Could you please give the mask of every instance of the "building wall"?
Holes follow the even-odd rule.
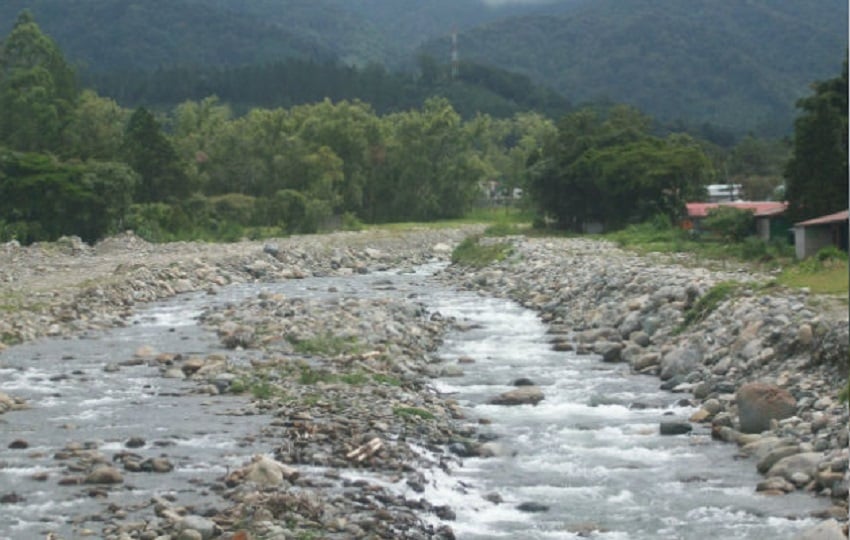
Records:
[[[830,226],[798,226],[794,228],[795,236],[795,249],[797,258],[802,259],[814,255],[821,249],[828,246],[833,245],[833,234]]]
[[[769,241],[771,236],[771,222],[770,218],[756,218],[756,233],[759,238],[764,241]]]

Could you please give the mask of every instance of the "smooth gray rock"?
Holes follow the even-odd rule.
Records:
[[[177,524],[177,529],[182,532],[191,531],[189,530],[198,532],[203,540],[207,540],[211,538],[218,532],[218,528],[215,522],[203,517],[195,515],[187,515]]]
[[[516,508],[522,512],[535,513],[547,512],[550,508],[548,506],[540,503],[532,502],[526,502],[519,504]]]
[[[690,433],[693,429],[691,424],[686,421],[661,421],[659,430],[661,435],[677,435]]]
[[[646,332],[642,331],[634,331],[629,336],[629,340],[637,345],[641,347],[645,347],[649,346],[651,342],[650,337]]]
[[[823,458],[822,454],[817,452],[806,452],[793,455],[781,459],[767,471],[767,477],[780,476],[792,482],[792,476],[796,473],[803,473],[811,477],[815,476],[818,470],[818,465]]]
[[[661,369],[660,376],[662,380],[667,380],[679,375],[686,375],[694,370],[702,362],[703,356],[702,350],[694,344],[689,344],[673,350],[664,356],[661,360]]]
[[[768,454],[758,462],[757,467],[758,472],[765,474],[777,463],[784,458],[800,453],[798,445],[794,444],[795,445],[780,446]]]
[[[621,360],[621,352],[623,347],[621,343],[606,341],[596,342],[593,348],[594,352],[602,356],[602,360],[609,363],[618,362]]]
[[[85,479],[85,484],[116,484],[124,482],[120,471],[112,467],[106,466],[98,466]]]
[[[771,420],[780,420],[791,417],[796,413],[797,403],[793,396],[786,390],[775,385],[758,382],[744,384],[736,394],[740,425],[740,431],[747,433],[760,433],[770,429]]]
[[[830,519],[805,530],[798,535],[794,540],[847,540],[838,521],[834,519]]]
[[[529,404],[535,405],[544,399],[544,394],[537,386],[523,386],[503,393],[491,399],[489,403],[497,405],[508,405],[506,406]]]

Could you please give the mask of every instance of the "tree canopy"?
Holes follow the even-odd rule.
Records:
[[[814,94],[799,101],[797,105],[802,111],[795,123],[793,154],[785,170],[786,182],[786,193],[793,218],[798,221],[847,209],[848,203],[848,105],[848,67],[846,57],[842,72],[838,77],[813,84]]]
[[[235,109],[231,102],[213,94],[163,107],[138,106],[132,111],[92,90],[79,91],[60,50],[40,31],[30,15],[23,13],[2,48],[0,87],[0,241],[16,238],[29,243],[74,233],[90,241],[128,227],[153,240],[201,238],[236,239],[242,236],[316,232],[324,227],[365,223],[458,218],[489,197],[526,192],[524,203],[561,228],[582,231],[595,224],[612,229],[662,215],[673,222],[681,215],[686,200],[698,200],[719,167],[725,174],[774,178],[787,147],[778,142],[747,137],[730,151],[663,127],[635,108],[620,105],[576,110],[555,122],[542,113],[507,109],[499,116],[474,111],[478,99],[467,101],[462,87],[483,82],[505,100],[536,94],[528,79],[497,70],[466,65],[459,81],[448,76],[445,67],[423,60],[432,89],[441,90],[427,98],[420,81],[409,80],[421,105],[408,103],[388,113],[357,99],[324,99],[299,105]],[[835,170],[844,175],[843,200],[846,204],[846,151],[834,162],[828,162],[846,143],[846,67],[841,79],[816,84],[817,94],[804,100],[790,170],[808,170],[812,159],[830,173],[828,190],[837,187]],[[789,189],[824,191],[818,184],[794,184],[789,178]],[[377,65],[363,69],[378,78],[388,76]],[[797,194],[800,208],[813,208],[813,201]],[[463,114],[454,103],[465,103],[473,114]]]
[[[593,112],[585,110],[566,116],[558,125],[558,134],[545,147],[533,164],[532,193],[540,211],[555,222],[559,228],[581,232],[594,222],[610,229],[645,220],[657,214],[664,214],[674,221],[681,217],[685,201],[697,199],[713,173],[710,162],[696,142],[686,135],[671,135],[663,139],[648,133],[649,119],[632,108],[619,107],[604,119]]]
[[[72,113],[77,95],[77,90],[74,72],[65,61],[61,51],[55,43],[42,32],[28,11],[24,11],[19,16],[13,28],[0,49],[0,143],[22,150],[33,151],[58,151],[61,145],[63,133]]]

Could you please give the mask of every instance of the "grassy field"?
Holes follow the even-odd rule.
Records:
[[[786,286],[800,288],[804,287],[809,288],[811,292],[821,294],[847,295],[850,281],[850,267],[846,260],[833,260],[819,264],[810,264],[805,261],[801,263],[789,266],[783,269],[778,279],[779,283]]]
[[[615,242],[622,247],[644,253],[656,252],[665,253],[692,253],[702,262],[724,265],[731,263],[742,264],[758,271],[768,271],[777,275],[777,283],[794,288],[809,288],[813,293],[824,294],[847,295],[850,270],[846,253],[831,247],[804,261],[796,260],[792,245],[781,241],[765,242],[757,238],[748,238],[741,242],[725,242],[705,237],[699,238],[692,237],[685,231],[660,224],[646,223],[602,236],[604,238]]]

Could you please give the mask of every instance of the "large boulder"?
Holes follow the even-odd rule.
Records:
[[[181,532],[181,538],[200,538],[204,540],[210,539],[220,533],[220,529],[214,521],[197,515],[187,515],[180,520],[176,525],[177,530]],[[195,536],[190,531],[197,533]]]
[[[622,344],[618,342],[605,341],[601,341],[594,344],[593,349],[596,354],[599,354],[604,362],[619,362],[621,359]]]
[[[263,487],[271,487],[280,485],[285,480],[294,480],[299,474],[297,470],[291,467],[266,456],[260,455],[256,455],[248,465],[230,473],[225,481],[229,486],[233,486],[243,482],[251,482]]]
[[[823,457],[822,453],[816,452],[806,452],[792,455],[781,459],[771,467],[766,476],[769,477],[779,476],[784,478],[789,481],[794,482],[793,477],[798,474],[802,474],[814,479],[818,470],[818,466]]]
[[[530,404],[535,405],[544,399],[544,393],[536,386],[522,386],[515,389],[503,393],[491,399],[489,403],[497,405],[517,405]]]
[[[661,365],[660,379],[667,380],[677,376],[684,376],[695,370],[703,360],[703,353],[701,348],[694,344],[688,344],[681,347],[674,349],[665,355],[661,360]]]
[[[740,431],[744,433],[760,433],[770,429],[771,420],[779,420],[791,417],[796,413],[797,405],[796,400],[787,390],[772,384],[757,382],[745,384],[739,388],[736,396],[740,425]]]
[[[830,519],[803,531],[794,540],[847,540],[838,521],[834,519]]]
[[[123,482],[123,478],[119,470],[109,466],[97,466],[85,479],[85,484],[117,484]]]

